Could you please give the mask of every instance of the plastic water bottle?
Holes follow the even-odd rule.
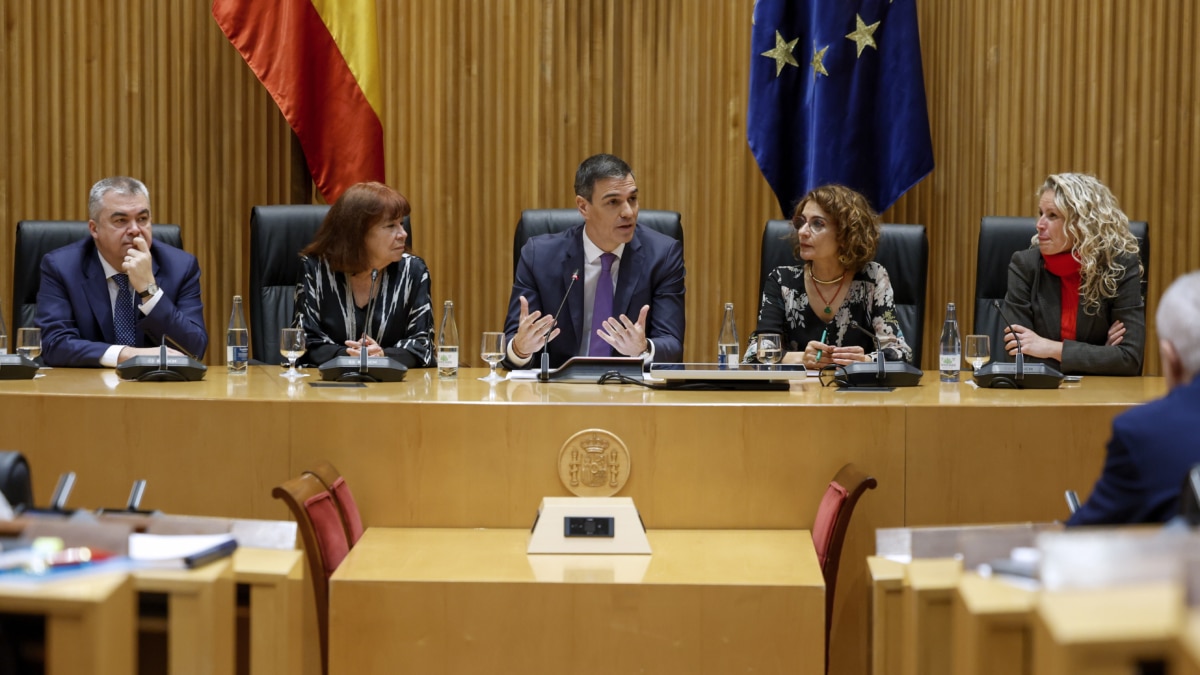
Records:
[[[718,340],[718,363],[720,369],[737,369],[739,365],[739,355],[740,351],[735,320],[733,303],[726,303],[723,320]]]
[[[234,296],[232,309],[227,332],[226,352],[228,373],[246,375],[249,356],[249,334],[243,311],[242,296]]]
[[[453,311],[453,301],[447,300],[444,304],[444,311],[437,337],[437,351],[438,373],[441,378],[452,379],[457,377],[458,363],[459,338]]]
[[[961,343],[957,323],[955,306],[952,302],[947,305],[945,320],[940,338],[940,357],[939,362],[941,382],[958,382],[961,368]]]

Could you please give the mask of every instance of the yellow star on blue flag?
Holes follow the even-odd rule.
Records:
[[[810,189],[827,183],[841,183],[861,192],[880,213],[933,170],[933,153],[924,85],[915,0],[758,0],[753,13],[747,140],[763,174],[777,197],[784,215],[791,217],[794,204]],[[796,67],[794,49],[796,44],[814,44],[808,68]]]

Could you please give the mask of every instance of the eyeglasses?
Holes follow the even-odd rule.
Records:
[[[798,232],[803,229],[806,224],[813,235],[822,234],[828,227],[828,223],[822,218],[814,218],[807,221],[801,219],[792,223],[794,228]]]
[[[834,364],[822,367],[818,373],[819,381],[823,387],[827,387],[834,383],[839,388],[849,386],[848,376],[845,367],[841,365]]]

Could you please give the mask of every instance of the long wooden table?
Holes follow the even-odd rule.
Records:
[[[149,479],[144,505],[176,513],[253,518],[288,518],[285,506],[270,497],[271,488],[325,457],[347,476],[368,526],[529,528],[542,496],[568,495],[558,480],[557,457],[563,442],[582,429],[601,428],[618,435],[630,448],[632,473],[622,495],[633,497],[649,529],[801,529],[810,527],[829,478],[846,462],[854,462],[877,477],[880,486],[861,500],[848,537],[834,613],[831,665],[837,672],[866,672],[866,564],[876,527],[1064,518],[1063,489],[1074,488],[1085,497],[1102,465],[1111,417],[1163,392],[1162,378],[1084,378],[1083,383],[1051,391],[976,390],[969,382],[940,385],[934,372],[918,387],[886,392],[846,392],[805,381],[784,392],[656,391],[629,385],[548,384],[510,381],[491,386],[477,379],[485,369],[461,369],[456,380],[440,380],[432,370],[411,371],[405,382],[356,388],[314,388],[306,381],[290,386],[276,368],[261,367],[236,377],[214,368],[201,383],[120,382],[112,371],[53,369],[37,380],[0,382],[0,448],[20,449],[31,459],[37,500],[46,501],[58,474],[72,469],[79,475],[71,505],[110,506],[123,504],[133,479]]]
[[[526,555],[529,530],[415,529],[370,528],[331,578],[330,674],[379,672],[500,673],[822,673],[824,651],[824,582],[808,531],[649,531],[652,555],[616,556]]]

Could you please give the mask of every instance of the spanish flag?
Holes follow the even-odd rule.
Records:
[[[383,151],[382,100],[375,0],[213,0],[212,11],[214,19],[277,103],[284,116],[300,140],[316,187],[330,204],[349,186],[360,181],[385,181],[385,169]]]

